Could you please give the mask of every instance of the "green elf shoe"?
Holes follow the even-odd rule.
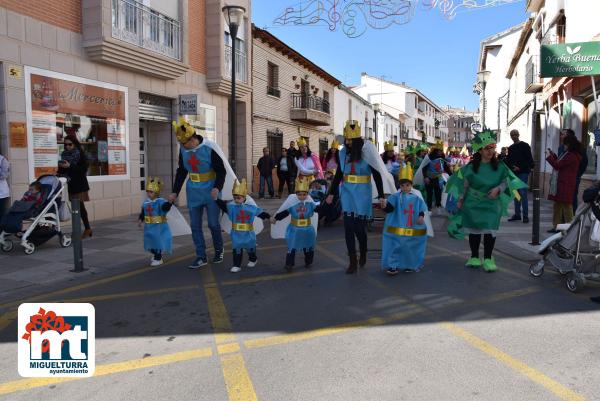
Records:
[[[483,263],[483,267],[486,272],[494,272],[498,269],[497,268],[494,257],[489,259],[484,259]]]
[[[482,266],[482,263],[480,259],[478,258],[470,257],[466,263],[466,267],[473,268],[478,268]]]

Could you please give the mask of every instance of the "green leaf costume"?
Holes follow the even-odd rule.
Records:
[[[449,219],[448,233],[452,238],[463,239],[465,234],[463,228],[478,230],[487,230],[494,231],[499,229],[501,216],[507,216],[507,206],[514,198],[519,196],[517,190],[528,187],[503,163],[499,161],[497,170],[493,169],[491,163],[481,162],[477,174],[473,168],[473,163],[471,162],[459,170],[456,174],[452,175],[447,183],[445,191],[457,199],[463,197],[463,204],[461,209]],[[507,184],[505,190],[501,192],[496,199],[490,199],[487,195],[490,190],[505,182]],[[465,191],[464,185],[466,179],[469,188]]]

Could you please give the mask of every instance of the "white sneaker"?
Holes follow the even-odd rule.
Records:
[[[257,263],[257,261],[249,261],[247,265],[247,267],[252,268],[250,267],[255,267]]]
[[[237,273],[241,271],[242,269],[240,267],[234,266],[230,269],[230,272],[235,273]]]
[[[162,265],[164,263],[162,259],[162,258],[158,260],[153,259],[151,262],[150,266],[152,266],[153,267]]]

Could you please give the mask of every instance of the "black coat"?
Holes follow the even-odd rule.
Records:
[[[292,157],[288,156],[286,156],[287,161],[288,171],[287,171],[290,176],[295,177],[296,173],[296,168],[295,159]],[[281,156],[278,161],[277,164],[277,174],[279,177],[282,173],[280,169],[281,160],[283,159],[283,156]]]
[[[89,191],[90,187],[86,176],[88,167],[88,163],[85,157],[81,157],[79,161],[76,165],[72,165],[68,168],[58,167],[58,174],[66,176],[69,178],[68,185],[68,190],[69,194],[76,194],[84,192]]]
[[[267,177],[272,175],[272,171],[275,167],[275,162],[271,156],[270,155],[268,156],[264,156],[260,158],[257,164],[257,167],[259,171],[261,176]]]

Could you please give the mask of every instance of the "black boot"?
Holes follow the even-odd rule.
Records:
[[[314,251],[310,250],[312,251],[309,251],[305,252],[305,268],[309,268],[313,266],[312,265],[314,257]]]
[[[346,271],[346,274],[352,274],[356,273],[357,269],[357,260],[356,253],[349,253],[349,265]]]
[[[364,268],[366,264],[367,260],[367,252],[365,249],[364,251],[360,251],[359,261],[358,263],[360,268]]]
[[[295,252],[293,249],[291,252],[287,253],[286,257],[286,261],[285,270],[290,273],[293,271],[293,267],[295,263]]]

